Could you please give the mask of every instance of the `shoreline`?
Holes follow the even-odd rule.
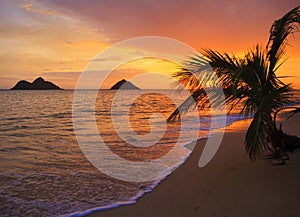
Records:
[[[185,217],[194,216],[276,216],[280,217],[285,216],[296,216],[300,212],[300,208],[297,204],[297,198],[300,193],[300,188],[297,183],[300,183],[300,169],[296,166],[300,164],[300,151],[298,150],[290,154],[290,160],[285,166],[277,167],[268,165],[267,161],[263,160],[250,161],[244,149],[244,136],[250,119],[235,122],[226,128],[222,143],[218,151],[212,160],[203,168],[198,167],[199,158],[204,146],[206,139],[199,139],[193,151],[187,160],[171,174],[163,180],[151,191],[146,193],[133,204],[120,206],[115,208],[98,211],[94,211],[90,210],[90,215],[87,210],[85,216],[99,216],[103,217],[107,216],[111,217],[116,216],[141,216],[145,217],[156,216],[174,217],[185,216]],[[283,121],[283,128],[287,133],[299,135],[300,131],[297,127],[300,120],[300,116],[298,115],[287,121]],[[218,130],[213,133],[217,134]]]
[[[203,140],[204,141],[205,141],[217,132],[220,131],[220,128],[215,128],[213,134],[208,134],[203,137],[201,137],[194,141],[190,141],[190,142],[182,146],[184,148],[190,153],[182,158],[179,162],[167,171],[165,177],[161,179],[154,181],[153,184],[148,186],[147,190],[139,192],[136,196],[127,201],[126,200],[113,203],[105,206],[101,206],[93,208],[83,211],[77,211],[67,214],[62,215],[64,216],[71,216],[69,217],[77,216],[75,217],[82,216],[88,216],[92,214],[92,213],[99,212],[106,210],[115,209],[119,207],[124,206],[132,205],[138,202],[141,198],[155,190],[158,185],[162,182],[167,179],[170,174],[171,174],[185,163],[185,162],[190,156],[196,144]],[[236,117],[234,116],[238,114],[234,114],[232,118],[228,121],[227,119],[226,127],[224,127],[224,129],[236,123],[236,122],[249,120],[253,119],[250,117],[243,117],[243,119],[242,120],[239,114],[237,119]],[[222,131],[225,132],[225,130]]]

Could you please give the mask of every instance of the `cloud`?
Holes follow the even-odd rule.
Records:
[[[77,79],[81,74],[83,72],[43,72],[41,73],[43,77],[44,76],[54,77],[65,78],[73,78],[71,79],[75,78]]]
[[[43,4],[39,1],[28,1],[24,0],[12,1],[5,0],[0,2],[0,41],[1,45],[0,56],[0,77],[10,77],[16,80],[21,77],[25,79],[35,76],[39,76],[43,69],[47,69],[47,71],[57,71],[62,68],[68,68],[75,71],[82,70],[93,56],[109,44],[109,38],[98,32],[96,26],[81,20],[75,17],[71,17],[60,12],[54,8],[48,7]]]
[[[87,42],[97,42],[100,44],[109,44],[109,38],[98,32],[96,26],[78,19],[75,17],[71,17],[59,12],[53,8],[49,8],[37,1],[0,1],[0,28],[1,32],[0,36],[0,40],[22,42],[24,47],[30,45],[34,47],[38,46],[49,49],[54,50],[60,49],[69,45],[72,43],[73,45],[78,44],[83,45]]]
[[[248,41],[252,45],[262,39],[262,35],[267,35],[268,29],[273,20],[279,18],[284,13],[298,4],[296,0],[286,1],[279,0],[269,1],[264,1],[258,0],[248,1],[244,0],[240,1],[235,0],[227,1],[192,0],[188,1],[180,0],[167,0],[163,1],[159,0],[88,0],[84,1],[76,0],[44,0],[43,2],[70,16],[83,20],[87,20],[96,25],[100,32],[104,33],[113,40],[121,40],[132,37],[147,35],[157,35],[171,37],[188,43],[194,46],[201,44],[207,46],[214,43],[220,47],[228,47],[231,42],[238,44],[244,43]],[[227,41],[230,43],[223,43]]]
[[[257,43],[263,44],[267,41],[268,31],[273,21],[295,6],[299,4],[298,0],[284,1],[280,0],[268,1],[255,0],[251,1],[243,0],[214,1],[206,0],[192,0],[188,1],[180,0],[86,0],[2,0],[0,4],[0,41],[1,45],[0,56],[0,78],[9,78],[16,79],[21,77],[25,79],[38,76],[42,73],[52,73],[44,76],[53,76],[63,82],[64,76],[74,77],[73,84],[69,83],[70,87],[76,83],[76,72],[82,71],[95,55],[113,43],[133,37],[149,35],[156,35],[174,38],[186,43],[197,49],[209,47],[209,48],[237,53],[253,46]],[[109,58],[99,58],[92,60],[104,65],[121,59],[116,55]],[[298,43],[291,42],[297,47],[292,55],[299,55]],[[167,52],[174,53],[176,49]]]

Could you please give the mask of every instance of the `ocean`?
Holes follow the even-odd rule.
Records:
[[[209,111],[205,111],[200,114],[200,125],[197,119],[198,113],[192,112],[187,115],[187,126],[183,130],[179,122],[167,124],[165,120],[175,108],[174,102],[181,102],[185,97],[172,90],[166,90],[159,93],[150,90],[146,91],[139,91],[139,97],[134,99],[132,91],[123,90],[118,92],[119,98],[112,102],[117,92],[108,90],[99,90],[95,106],[85,104],[95,90],[84,90],[80,91],[82,102],[73,103],[73,90],[45,90],[43,91],[0,91],[0,191],[0,216],[82,216],[94,210],[106,209],[124,204],[133,204],[142,195],[152,190],[162,180],[175,169],[182,164],[192,151],[184,146],[198,138],[205,138],[211,136],[211,119]],[[168,165],[160,176],[153,180],[145,180],[141,182],[130,181],[130,177],[123,176],[122,168],[127,163],[115,161],[112,155],[117,155],[126,162],[147,162],[160,158],[173,150],[177,160],[165,158]],[[84,124],[80,126],[81,122],[96,124],[100,136],[113,154],[104,152],[97,153],[99,158],[110,160],[104,171],[108,169],[119,168],[115,173],[120,173],[115,176],[102,171],[91,163],[86,151],[80,143],[80,138],[92,142],[92,137],[87,130]],[[227,116],[226,126],[245,117],[237,113]],[[126,121],[122,122],[125,116],[130,121],[129,128]],[[73,125],[73,119],[77,118],[77,126]],[[215,128],[222,127],[222,123],[215,125]],[[135,147],[136,143],[143,144],[139,147]],[[74,116],[74,108],[78,112]],[[180,136],[180,144],[176,143]],[[98,145],[93,143],[91,147],[95,147]],[[129,108],[128,113],[124,108]],[[118,180],[118,175],[123,178]]]

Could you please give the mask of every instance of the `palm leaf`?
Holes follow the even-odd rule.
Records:
[[[262,111],[260,111],[255,114],[253,119],[247,131],[245,139],[245,144],[246,150],[250,158],[250,159],[255,160],[258,155],[263,151],[267,149],[267,142],[268,128],[270,121],[267,114]]]
[[[267,141],[273,142],[272,137],[277,130],[273,120],[278,112],[283,109],[291,102],[292,93],[292,89],[289,84],[284,84],[275,73],[283,63],[282,58],[285,52],[288,36],[299,30],[300,16],[300,5],[289,12],[280,19],[275,21],[270,30],[270,36],[267,45],[265,49],[258,45],[252,50],[247,51],[242,59],[235,56],[209,49],[205,49],[200,53],[204,56],[194,55],[184,62],[182,69],[175,75],[180,84],[191,91],[191,95],[172,113],[168,120],[174,120],[180,117],[180,112],[187,112],[195,103],[199,109],[215,105],[219,105],[221,97],[216,90],[216,87],[219,81],[224,91],[226,103],[231,105],[229,112],[238,104],[242,104],[241,113],[247,115],[255,115],[247,131],[245,142],[247,152],[251,159],[255,159],[261,152],[269,148]],[[218,77],[217,81],[211,72],[210,66]],[[208,83],[210,84],[209,89],[205,88]],[[295,110],[296,114],[300,110]]]
[[[269,59],[270,63],[270,73],[274,72],[274,70],[279,61],[283,55],[285,51],[285,47],[287,43],[288,36],[299,30],[300,18],[300,6],[297,6],[289,12],[282,17],[282,18],[275,21],[270,29],[270,34],[267,46]]]

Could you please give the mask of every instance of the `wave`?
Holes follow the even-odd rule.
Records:
[[[104,206],[101,206],[85,210],[86,211],[81,211],[75,212],[68,214],[62,216],[65,217],[81,217],[86,216],[94,212],[115,208],[126,205],[131,205],[136,203],[141,197],[155,189],[156,185],[157,186],[165,179],[175,170],[183,164],[190,155],[193,152],[188,148],[186,148],[197,141],[202,139],[206,139],[212,136],[213,136],[213,131],[209,131],[205,136],[199,137],[195,140],[189,141],[184,145],[183,146],[187,151],[185,156],[182,156],[182,157],[178,163],[165,172],[164,176],[157,180],[151,185],[150,185],[145,189],[141,190],[136,196],[129,199],[130,200],[123,201],[113,202]],[[238,121],[248,119],[253,117],[251,116],[247,116],[240,114],[228,114],[227,117],[226,126],[221,126],[219,127],[224,127],[232,125],[233,123]],[[202,128],[201,128],[201,130],[207,130]],[[203,116],[200,118],[204,118]],[[216,128],[214,129],[218,129],[220,128]]]

